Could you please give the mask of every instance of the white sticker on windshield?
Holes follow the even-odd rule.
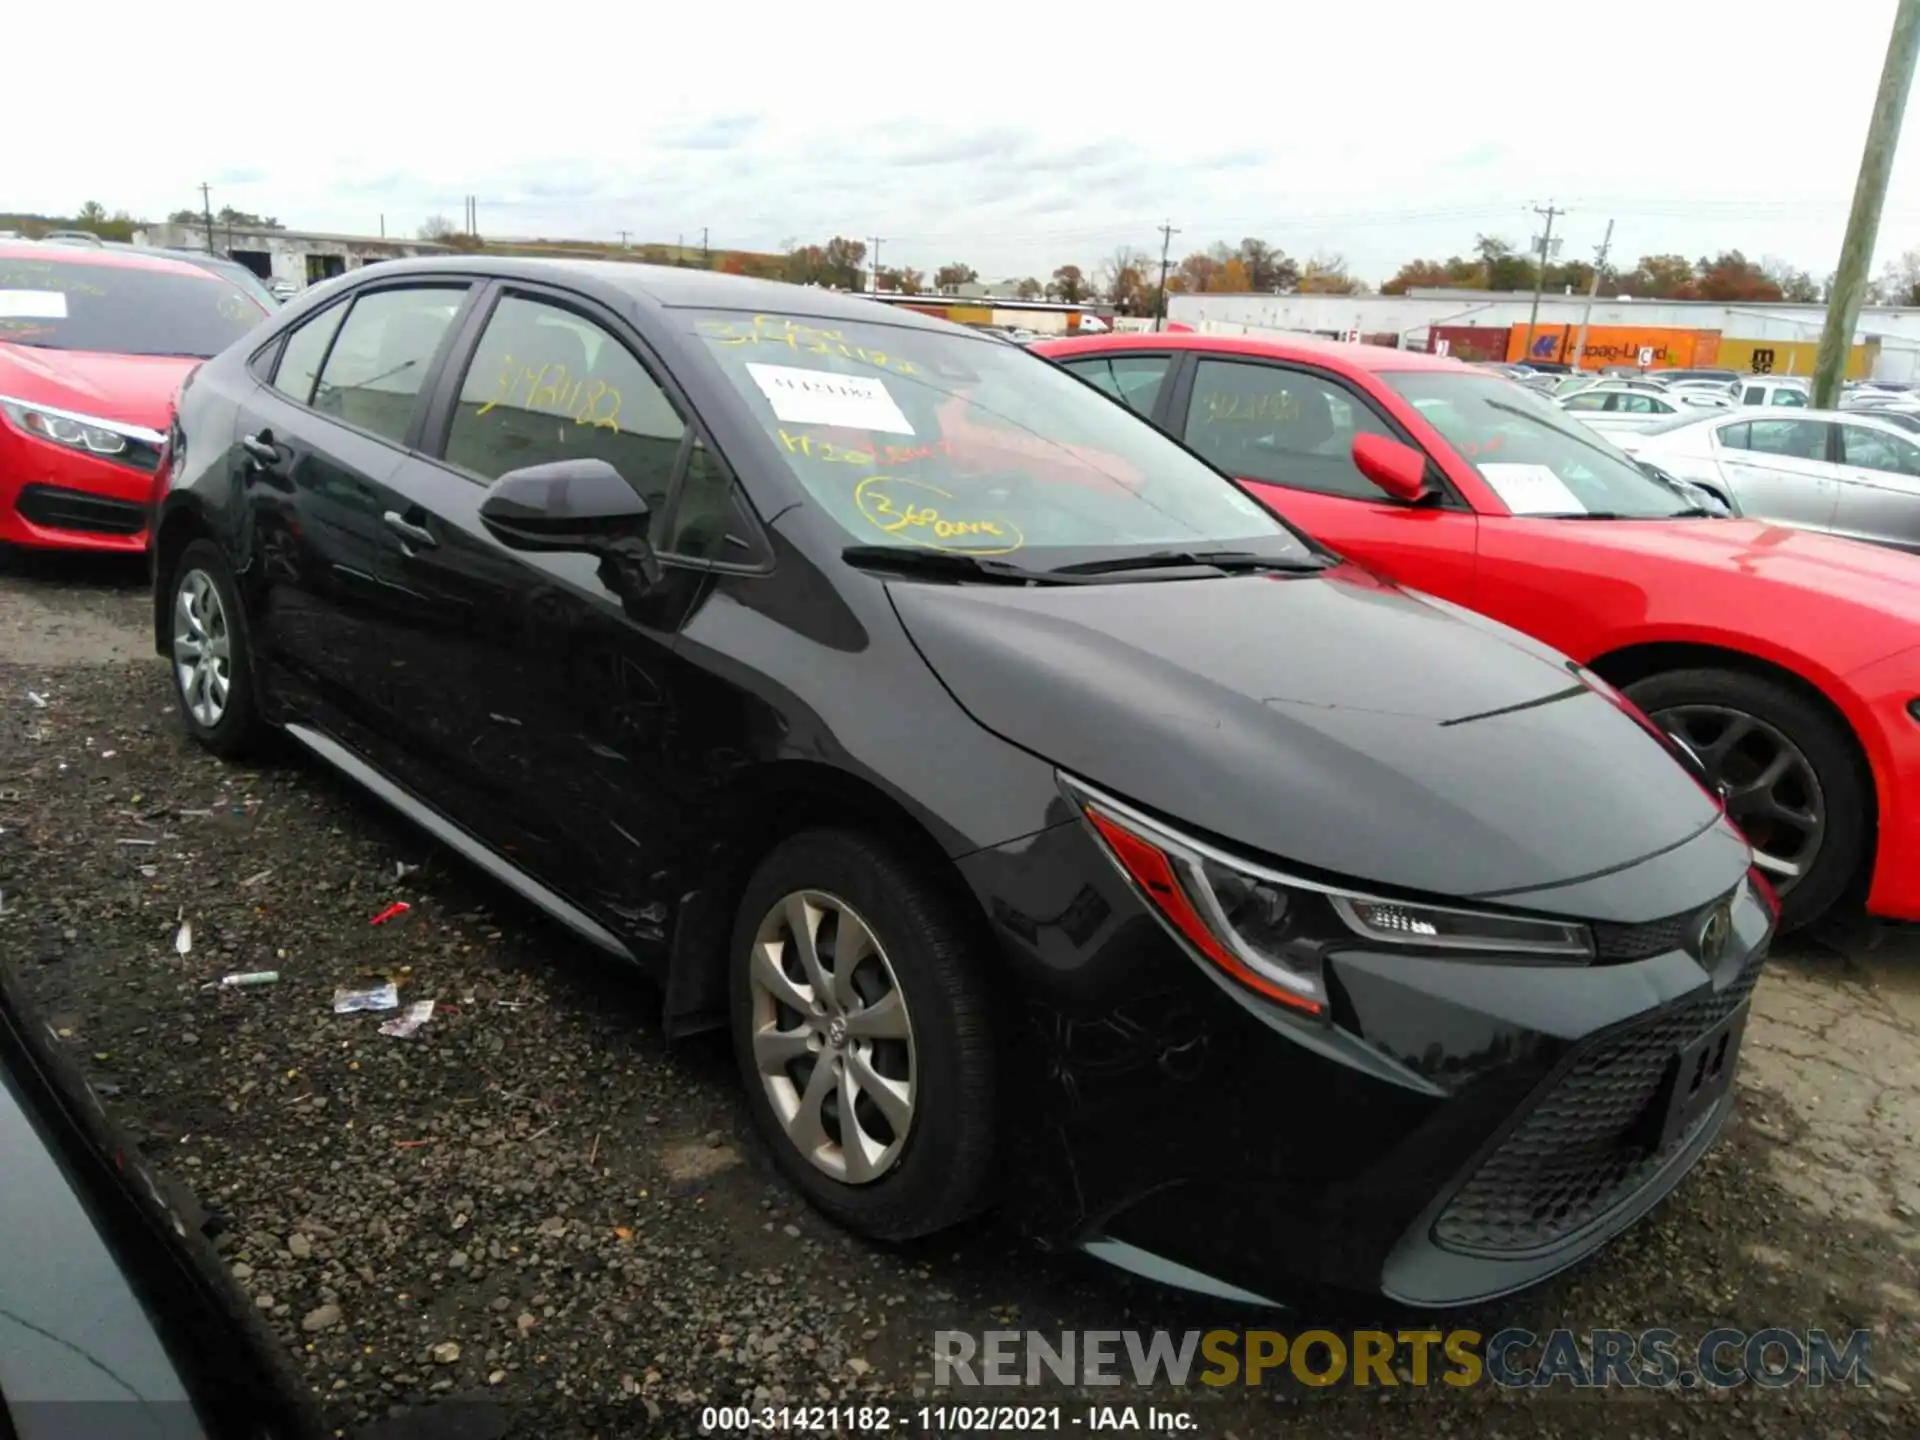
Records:
[[[0,290],[0,318],[63,319],[67,317],[67,297],[63,292],[40,290]]]
[[[911,436],[916,433],[880,378],[868,376],[849,376],[821,370],[749,362],[745,367],[772,406],[776,418],[787,423],[845,427]]]
[[[1502,501],[1517,515],[1566,514],[1585,514],[1587,508],[1550,467],[1536,464],[1496,463],[1481,462],[1477,468]]]

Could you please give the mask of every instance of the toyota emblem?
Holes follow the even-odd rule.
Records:
[[[1724,956],[1732,935],[1732,922],[1730,906],[1722,902],[1710,912],[1700,930],[1697,947],[1699,960],[1709,967],[1716,966]]]

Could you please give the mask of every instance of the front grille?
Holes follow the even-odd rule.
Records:
[[[1595,1221],[1636,1192],[1668,1160],[1696,1137],[1698,1126],[1656,1151],[1643,1133],[1648,1110],[1660,1094],[1672,1054],[1727,1018],[1750,994],[1764,965],[1764,948],[1751,955],[1724,990],[1704,993],[1599,1039],[1574,1056],[1519,1123],[1446,1205],[1435,1223],[1432,1237],[1444,1248],[1474,1255],[1509,1256],[1548,1249]]]
[[[33,484],[23,488],[16,499],[15,508],[22,517],[35,525],[72,531],[114,535],[134,535],[146,527],[147,519],[145,507],[137,503],[103,497],[61,487]]]
[[[1639,960],[1679,948],[1684,944],[1691,925],[1704,911],[1697,909],[1685,913],[1638,924],[1595,923],[1592,927],[1597,961],[1608,962]]]

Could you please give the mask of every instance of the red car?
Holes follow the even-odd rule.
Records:
[[[1547,642],[1612,683],[1699,756],[1780,892],[1784,925],[1804,926],[1845,898],[1884,918],[1920,919],[1920,556],[1724,515],[1715,497],[1654,477],[1543,398],[1499,376],[1439,357],[1364,345],[1190,334],[1139,334],[1044,342],[1031,346],[1159,424],[1325,545],[1399,582],[1492,617]],[[1551,777],[1489,777],[1489,783],[1551,784]]]
[[[191,264],[137,253],[0,241],[0,546],[141,552],[146,546],[146,509],[173,397],[194,366],[247,334],[268,313],[256,300],[227,280]]]

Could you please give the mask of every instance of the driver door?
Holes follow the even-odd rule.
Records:
[[[1190,369],[1173,398],[1176,433],[1209,462],[1240,479],[1249,493],[1332,549],[1403,585],[1470,605],[1476,582],[1478,517],[1452,495],[1433,466],[1430,473],[1443,492],[1438,502],[1414,505],[1387,496],[1353,465],[1352,444],[1358,434],[1372,434],[1410,444],[1363,393],[1326,370],[1249,359],[1204,357]]]

